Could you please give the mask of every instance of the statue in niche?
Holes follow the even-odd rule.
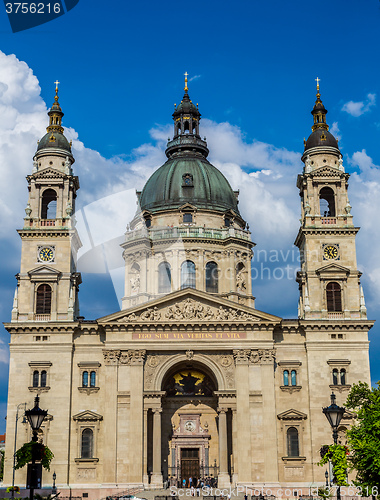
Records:
[[[307,216],[309,215],[311,211],[311,207],[307,199],[306,198],[304,205],[305,215]]]
[[[71,164],[70,160],[68,156],[66,156],[65,163],[65,168],[66,174],[70,175],[72,173],[71,168]]]
[[[309,156],[307,156],[305,163],[305,173],[307,173],[311,172],[312,168],[311,165],[311,161]]]
[[[239,270],[236,275],[236,285],[237,291],[242,292],[244,292],[246,289],[246,282],[244,278],[243,271],[244,273],[244,268],[243,268]]]
[[[131,287],[131,291],[134,295],[135,294],[139,292],[140,284],[140,276],[137,272],[135,275],[130,278]]]

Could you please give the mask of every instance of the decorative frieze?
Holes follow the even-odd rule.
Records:
[[[146,350],[129,350],[125,351],[117,350],[103,350],[103,354],[106,365],[139,365],[144,363],[146,352]]]
[[[275,358],[275,349],[258,349],[256,350],[252,350],[250,358],[250,362],[256,364],[271,364],[274,362]]]
[[[117,365],[121,354],[121,351],[119,350],[103,350],[103,354],[106,366],[107,365]]]
[[[152,308],[148,308],[139,314],[132,313],[119,319],[118,322],[123,323],[154,321],[166,320],[173,321],[189,320],[218,321],[249,321],[260,322],[259,318],[240,310],[231,307],[227,307],[220,306],[216,309],[190,298],[184,300],[169,307],[163,311],[159,311],[157,307]]]
[[[272,364],[275,359],[275,349],[239,349],[233,351],[234,356],[236,364],[246,364],[250,363],[255,364]]]

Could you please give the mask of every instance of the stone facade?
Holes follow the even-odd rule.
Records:
[[[5,483],[11,484],[16,408],[23,401],[31,408],[36,392],[41,396],[40,406],[49,410],[39,436],[54,452],[53,468],[60,490],[71,488],[74,494],[88,491],[93,499],[133,486],[160,487],[167,479],[173,486],[192,475],[218,478],[219,487],[241,484],[259,487],[305,487],[324,482],[324,470],[317,465],[321,445],[331,442],[331,432],[321,409],[329,404],[331,390],[337,394],[337,403],[342,405],[353,382],[369,382],[368,331],[373,323],[367,319],[355,252],[355,238],[358,228],[354,228],[347,195],[348,175],[344,171],[339,150],[331,146],[314,146],[303,158],[306,166],[298,181],[302,202],[301,227],[296,242],[301,252],[299,319],[286,320],[255,309],[250,274],[253,244],[247,226],[235,206],[224,209],[190,200],[176,208],[162,206],[148,211],[143,208],[129,226],[121,251],[125,260],[125,291],[122,310],[94,321],[80,318],[76,300],[80,279],[75,266],[75,256],[80,243],[71,214],[79,184],[72,172],[73,155],[62,146],[57,149],[43,148],[36,153],[33,175],[29,176],[30,196],[24,227],[20,232],[23,248],[11,322],[5,325],[11,335]],[[186,165],[185,183],[199,172],[191,161],[201,158],[208,169],[206,144],[194,133],[194,151],[180,144],[190,116],[193,124],[201,117],[188,102],[186,88],[184,100],[174,113],[176,135],[167,148]],[[56,191],[56,216],[50,220],[42,211],[45,189]],[[28,425],[18,422],[17,447],[31,438]],[[25,484],[25,470],[16,471],[16,484]],[[352,414],[345,413],[340,431],[350,425]],[[320,200],[325,200],[331,213],[321,215]],[[50,475],[44,471],[43,484],[51,484]]]

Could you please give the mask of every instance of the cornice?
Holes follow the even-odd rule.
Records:
[[[58,333],[68,333],[73,334],[78,327],[81,326],[79,322],[36,322],[19,322],[3,323],[6,330],[11,334],[21,333],[22,334],[32,334],[41,332]]]
[[[78,237],[76,233],[78,232],[74,229],[67,227],[62,227],[58,229],[57,228],[51,229],[43,228],[45,229],[37,228],[28,228],[18,229],[17,232],[21,237],[50,237],[48,238],[55,237],[73,237],[71,238]]]
[[[363,330],[367,331],[371,329],[375,322],[370,320],[355,320],[351,319],[347,320],[334,320],[312,319],[309,320],[305,319],[299,319],[300,325],[306,331],[322,331],[331,332],[331,330],[346,331],[350,331]]]

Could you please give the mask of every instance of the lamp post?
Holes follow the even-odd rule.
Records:
[[[15,474],[16,456],[17,436],[18,419],[21,418],[21,414],[19,417],[19,408],[24,407],[23,423],[24,422],[26,422],[25,417],[26,403],[21,403],[17,405],[15,427],[14,449],[13,460],[13,465],[12,486],[12,491],[11,496],[13,500],[14,498],[14,494]]]
[[[52,477],[53,477],[53,484],[52,491],[52,495],[56,495],[57,494],[57,490],[55,482],[56,480],[56,475],[55,470]]]
[[[331,395],[331,402],[330,406],[323,408],[322,410],[331,426],[333,432],[333,436],[334,444],[337,445],[338,433],[338,428],[345,411],[345,407],[341,407],[336,404],[336,398],[334,392]],[[338,484],[337,491],[337,500],[341,500],[340,491],[340,487]]]
[[[38,394],[35,398],[35,404],[34,408],[25,411],[25,416],[26,416],[31,427],[33,433],[32,440],[34,443],[38,441],[37,433],[43,421],[47,414],[47,411],[39,408],[39,398]],[[32,461],[30,471],[29,485],[30,487],[30,500],[33,500],[34,495],[34,491],[38,479],[37,472],[35,465],[35,454],[34,447],[32,447]]]

